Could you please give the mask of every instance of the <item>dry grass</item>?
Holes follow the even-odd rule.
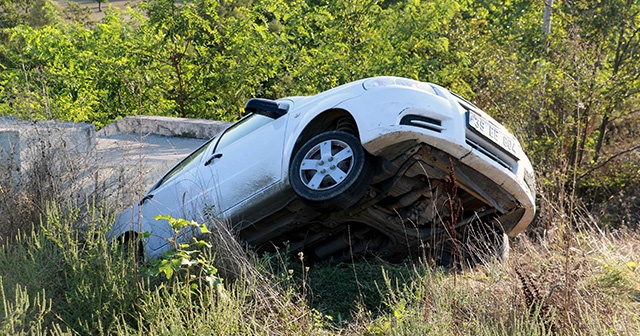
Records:
[[[18,238],[19,244],[6,245],[0,256],[0,275],[4,305],[9,309],[22,306],[22,314],[0,309],[0,329],[7,331],[44,330],[54,334],[81,332],[114,334],[165,333],[285,334],[297,335],[320,334],[411,335],[418,334],[483,335],[539,335],[604,334],[635,335],[640,333],[640,270],[640,236],[639,232],[622,230],[607,232],[598,228],[597,221],[586,215],[580,216],[571,231],[559,226],[546,233],[544,241],[521,234],[514,242],[510,260],[487,262],[454,273],[419,263],[393,264],[378,260],[337,265],[315,265],[307,268],[303,261],[282,253],[257,257],[247,252],[225,225],[217,222],[211,238],[214,247],[206,257],[219,269],[219,274],[224,280],[223,295],[200,290],[196,296],[185,297],[178,287],[169,292],[161,286],[151,286],[142,269],[132,272],[132,263],[109,250],[99,229],[83,239],[69,229],[79,218],[72,213],[63,214],[57,207],[50,207],[43,229]],[[91,222],[104,221],[106,217],[96,212]]]

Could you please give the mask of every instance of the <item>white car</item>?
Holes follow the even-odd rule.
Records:
[[[468,236],[474,227],[489,226],[502,237],[515,236],[529,225],[535,214],[535,188],[533,167],[516,138],[504,127],[471,103],[438,85],[397,77],[376,77],[355,81],[309,97],[289,97],[276,100],[252,99],[246,105],[246,116],[203,145],[175,166],[151,188],[140,201],[119,215],[108,233],[110,237],[127,240],[148,232],[142,240],[144,252],[148,258],[155,258],[171,247],[166,240],[174,235],[167,221],[154,219],[159,214],[211,224],[215,220],[226,222],[243,241],[259,251],[285,246],[293,253],[303,251],[306,258],[313,260],[331,259],[340,260],[363,254],[390,258],[424,254],[424,249],[431,249],[450,236],[448,228],[454,227],[458,232],[457,238]],[[460,214],[449,215],[452,197],[460,201]],[[194,232],[186,232],[179,236],[186,239]]]

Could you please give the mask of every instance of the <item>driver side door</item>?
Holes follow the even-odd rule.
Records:
[[[226,218],[234,207],[239,207],[235,210],[242,212],[242,204],[252,201],[252,198],[261,193],[265,193],[270,187],[282,180],[283,152],[287,119],[287,114],[276,119],[260,114],[253,114],[237,124],[221,137],[212,156],[211,166],[217,182],[219,197],[219,208]],[[252,215],[247,213],[248,218]]]

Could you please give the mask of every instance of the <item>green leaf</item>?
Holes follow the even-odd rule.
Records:
[[[197,248],[211,248],[211,244],[203,240],[197,240],[195,243]]]
[[[174,270],[172,266],[172,263],[166,260],[162,260],[162,261],[159,267],[158,266],[158,270],[160,273],[164,273],[167,279],[171,279],[174,273]]]
[[[155,220],[163,220],[172,221],[173,219],[174,218],[168,215],[157,215],[155,218]]]
[[[202,224],[199,226],[201,233],[205,234],[210,233],[210,232],[205,224]]]

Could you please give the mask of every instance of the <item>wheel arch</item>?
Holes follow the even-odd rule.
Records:
[[[289,163],[290,165],[296,152],[308,141],[315,136],[322,133],[333,130],[342,130],[352,134],[361,141],[360,134],[356,120],[350,112],[344,109],[337,108],[333,108],[320,113],[309,122],[300,133],[291,151],[289,158]]]

